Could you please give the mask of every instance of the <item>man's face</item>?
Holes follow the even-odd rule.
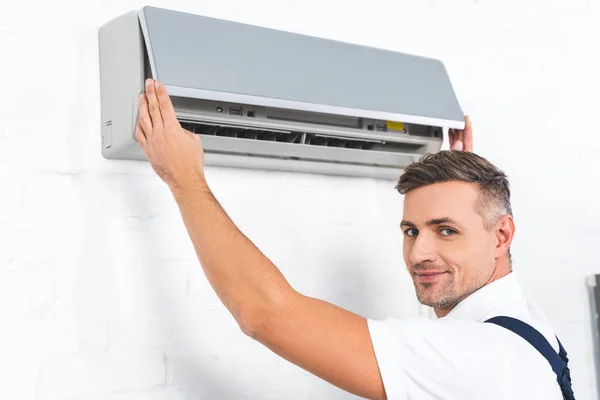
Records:
[[[411,190],[405,195],[403,220],[401,225],[404,235],[404,259],[414,283],[418,300],[422,303],[438,309],[446,309],[453,306],[467,296],[485,285],[493,271],[495,263],[494,252],[495,239],[494,230],[485,230],[483,217],[474,208],[479,195],[477,187],[469,183],[456,181],[454,182],[438,183]]]

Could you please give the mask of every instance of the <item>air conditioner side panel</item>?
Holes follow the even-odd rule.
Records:
[[[143,90],[144,78],[144,66],[145,50],[138,19],[137,12],[131,12],[111,20],[99,29],[99,49],[100,71],[102,154],[107,159],[125,158],[129,159],[134,158],[143,159],[143,152],[135,137],[135,126],[138,116],[138,99]]]

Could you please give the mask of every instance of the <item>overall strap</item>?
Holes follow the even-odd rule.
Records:
[[[566,351],[558,339],[559,349],[559,354],[556,353],[550,344],[542,334],[534,328],[520,320],[511,317],[503,316],[499,316],[484,321],[498,325],[511,331],[520,336],[527,341],[546,358],[557,376],[557,380],[562,391],[564,400],[575,400],[571,384],[570,371],[568,367],[568,359]]]

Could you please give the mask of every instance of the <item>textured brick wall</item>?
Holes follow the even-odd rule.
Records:
[[[100,24],[124,12],[141,7],[142,2],[6,1],[0,7],[0,350],[0,398],[50,400],[173,400],[215,398],[347,398],[351,397],[281,359],[243,335],[210,288],[201,271],[172,198],[146,163],[104,161],[100,154],[97,30]],[[176,1],[151,4],[174,9],[439,58],[445,62],[462,105],[474,121],[476,150],[507,171],[511,179],[517,234],[513,250],[516,268],[526,292],[546,310],[571,355],[577,399],[596,398],[588,304],[583,278],[600,271],[597,242],[600,238],[599,184],[600,180],[599,76],[600,8],[597,2],[579,0],[559,1],[328,1],[257,1],[223,0],[210,2]],[[281,269],[295,287],[306,294],[324,298],[368,317],[422,314],[401,260],[401,199],[390,182],[213,169],[206,171],[212,188],[236,223]]]

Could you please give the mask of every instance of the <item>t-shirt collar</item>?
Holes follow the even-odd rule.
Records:
[[[510,272],[509,274],[481,288],[464,299],[459,303],[447,314],[446,318],[465,319],[482,322],[487,319],[505,310],[508,306],[524,299],[524,295],[521,289],[514,272]]]

